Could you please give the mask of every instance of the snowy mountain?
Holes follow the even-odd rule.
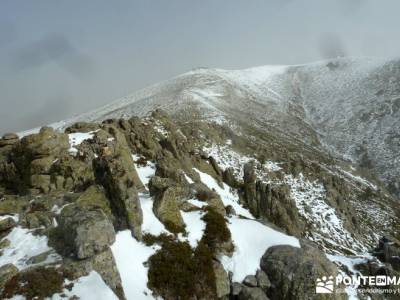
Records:
[[[345,158],[374,173],[380,179],[385,182],[390,191],[399,196],[400,158],[399,154],[400,138],[400,61],[371,58],[341,58],[298,66],[267,66],[235,71],[216,69],[197,69],[129,95],[92,112],[87,113],[67,121],[67,124],[78,121],[100,121],[111,118],[142,116],[155,109],[160,108],[177,117],[191,119],[193,110],[200,110],[199,117],[213,120],[227,120],[255,124],[261,129],[268,130],[271,126],[276,134],[302,140],[309,145]]]
[[[75,296],[86,299],[340,299],[375,295],[360,291],[363,287],[356,284],[343,286],[345,294],[315,295],[316,279],[333,275],[398,275],[400,271],[399,210],[398,201],[391,192],[397,192],[399,107],[397,97],[398,62],[369,59],[339,59],[300,66],[268,66],[236,71],[213,69],[197,69],[140,91],[96,110],[52,125],[57,130],[47,127],[18,134],[6,134],[0,141],[0,292],[2,298],[29,299],[34,297],[56,299]]]

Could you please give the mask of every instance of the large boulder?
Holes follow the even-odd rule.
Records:
[[[269,299],[261,288],[257,287],[253,287],[243,286],[238,296],[238,300],[267,300]]]
[[[0,219],[0,233],[4,231],[5,231],[9,230],[15,226],[16,226],[16,221],[11,217],[7,217]]]
[[[265,253],[261,259],[260,267],[266,273],[271,283],[271,287],[268,291],[268,296],[272,299],[316,299],[315,286],[317,278],[325,276],[336,276],[338,272],[337,267],[325,257],[323,253],[309,245],[306,244],[299,248],[287,245],[282,245],[270,247]],[[337,294],[320,294],[317,299],[342,299],[343,295]]]
[[[68,150],[70,146],[68,136],[65,134],[56,132],[55,130],[49,127],[42,127],[38,134],[33,134],[23,137],[18,145],[16,145],[16,151],[20,151],[20,154],[22,154],[27,158],[31,158],[33,159],[45,157],[51,155],[58,155],[64,151]]]
[[[2,147],[14,145],[19,139],[18,135],[17,135],[14,133],[5,133],[0,140],[0,148]]]
[[[105,250],[110,245],[115,241],[115,232],[111,222],[101,209],[83,210],[79,205],[71,204],[64,207],[58,219],[59,226],[58,230],[63,237],[67,252],[71,252],[79,259],[85,259]]]
[[[180,212],[179,205],[181,192],[178,186],[174,186],[169,187],[154,199],[153,208],[153,212],[157,217],[170,231],[175,232],[183,232],[185,224],[182,217]]]
[[[24,137],[16,143],[14,144],[12,152],[10,156],[10,161],[8,165],[8,169],[15,167],[15,175],[11,178],[8,179],[13,188],[21,192],[25,192],[30,188],[34,188],[39,190],[44,193],[49,192],[51,188],[50,181],[50,169],[57,158],[67,153],[69,146],[69,140],[66,134],[56,132],[55,130],[49,127],[44,127],[36,134],[32,134]]]
[[[92,164],[70,155],[62,157],[56,161],[52,167],[51,176],[55,186],[56,190],[75,191],[79,192],[84,190],[95,182],[95,178],[92,166]]]
[[[82,207],[82,209],[87,210],[97,209],[101,209],[110,220],[114,220],[114,216],[113,216],[110,203],[107,197],[106,197],[104,189],[98,185],[92,185],[83,192],[76,200],[76,204]]]

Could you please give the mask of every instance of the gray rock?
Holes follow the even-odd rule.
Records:
[[[236,212],[234,208],[232,207],[234,206],[229,205],[225,207],[226,215],[229,216],[235,216],[236,214]]]
[[[257,286],[261,288],[265,291],[271,287],[271,283],[267,275],[264,271],[260,270],[257,270],[256,275],[257,282]]]
[[[23,226],[31,229],[36,228],[43,226],[47,228],[53,225],[53,218],[50,212],[46,211],[33,211],[35,212],[28,213],[23,215],[20,222]]]
[[[19,136],[17,134],[13,133],[7,133],[2,136],[2,140],[18,140],[19,138]]]
[[[216,261],[213,261],[213,266],[216,282],[216,287],[217,297],[220,298],[229,295],[230,291],[230,284],[229,277],[227,273],[220,262]]]
[[[43,193],[49,193],[49,192],[51,188],[51,176],[49,175],[43,175],[35,174],[30,177],[31,187],[38,189]]]
[[[0,147],[9,146],[13,145],[14,144],[18,141],[19,137],[16,134],[12,133],[8,133],[4,135],[3,136],[0,140]]]
[[[20,141],[19,148],[16,150],[24,152],[22,153],[26,155],[26,157],[30,156],[34,159],[52,155],[56,156],[63,152],[66,152],[69,148],[69,140],[66,134],[56,132],[55,130],[49,127],[43,127],[38,134],[34,134],[23,137]]]
[[[38,264],[43,262],[48,258],[50,254],[55,253],[55,252],[51,250],[46,252],[45,252],[32,257],[28,259],[27,264]]]
[[[255,287],[251,287],[243,286],[243,287],[238,296],[238,300],[267,300],[269,299],[261,288]]]
[[[15,275],[18,273],[18,268],[12,264],[7,264],[0,267],[0,291],[2,291],[2,290],[9,279],[10,279]]]
[[[102,210],[96,209],[88,211],[82,210],[80,206],[74,204],[65,207],[62,211],[59,217],[59,229],[61,232],[67,248],[74,253],[75,257],[79,259],[87,258],[105,250],[115,241],[115,234],[113,226]]]
[[[323,276],[336,276],[338,272],[337,267],[326,258],[324,254],[317,249],[307,245],[302,245],[302,248],[299,248],[287,245],[272,246],[266,251],[261,260],[261,268],[267,275],[272,285],[268,292],[268,296],[272,299],[315,299],[315,283],[317,279]],[[340,294],[326,295],[321,294],[319,299],[342,299],[344,296]]]
[[[243,281],[243,284],[250,287],[257,287],[257,280],[255,276],[253,275],[247,275]]]
[[[92,270],[96,271],[102,278],[107,285],[112,289],[119,299],[124,300],[125,297],[119,272],[116,265],[114,257],[110,248],[108,246],[105,250],[89,258],[81,260],[77,260],[73,258],[64,258],[64,266],[68,273],[72,274],[72,278],[77,278],[88,275]]]
[[[0,232],[2,232],[10,229],[17,225],[16,224],[15,220],[11,217],[7,217],[7,218],[0,220]]]
[[[235,188],[239,187],[239,183],[235,176],[234,177],[234,172],[233,168],[227,168],[223,173],[222,175],[223,179],[224,182],[230,186],[230,187]]]
[[[5,248],[9,246],[11,243],[9,239],[5,238],[1,240],[0,243],[0,250]],[[0,257],[1,255],[1,250],[0,252]]]
[[[243,285],[242,284],[237,282],[233,282],[231,285],[231,294],[233,297],[237,297],[240,293],[243,288]]]
[[[134,162],[129,148],[123,133],[112,125],[105,125],[103,130],[107,130],[114,138],[110,147],[105,147],[109,150],[102,152],[99,157],[93,161],[97,181],[101,183],[107,192],[108,197],[112,203],[113,210],[116,215],[118,223],[117,230],[130,229],[133,236],[137,239],[141,240],[141,225],[143,221],[142,212],[138,195],[138,191],[144,191],[145,187],[140,180],[135,168]]]
[[[161,196],[155,197],[153,205],[153,212],[162,223],[171,231],[176,232],[180,232],[184,230],[185,225],[180,212],[179,207],[178,201],[180,193],[178,187],[173,186],[168,188],[163,192]]]

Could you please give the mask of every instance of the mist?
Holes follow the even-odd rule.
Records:
[[[268,1],[186,1],[180,0],[160,1],[56,1],[44,0],[38,1],[2,0],[0,6],[0,133],[20,131],[64,119],[100,106],[134,91],[199,66],[238,69],[269,64],[299,64],[341,56],[358,56],[397,57],[400,52],[400,43],[397,38],[400,30],[398,15],[400,3],[396,1],[365,1],[361,0],[345,1],[272,0]]]

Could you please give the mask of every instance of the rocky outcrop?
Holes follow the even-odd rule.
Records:
[[[18,135],[14,133],[5,133],[0,140],[0,148],[8,146],[11,146],[15,144],[19,139]]]
[[[30,189],[33,189],[47,194],[53,188],[51,185],[50,168],[57,158],[67,153],[69,146],[68,136],[66,134],[60,133],[49,127],[43,127],[38,134],[29,135],[24,137],[13,146],[13,150],[10,156],[10,162],[15,168],[15,176],[10,178],[9,184],[15,189],[21,192],[25,192]]]
[[[292,246],[286,245],[274,246],[269,248],[262,257],[260,265],[262,270],[266,273],[271,283],[271,287],[268,290],[267,294],[270,299],[316,299],[315,288],[316,279],[327,275],[336,277],[338,272],[336,266],[327,259],[323,253],[307,244],[303,244],[301,248],[297,248]],[[344,298],[340,294],[328,295],[320,294],[318,299],[340,299]]]
[[[114,134],[116,142],[112,150],[104,152],[97,158],[93,162],[97,181],[104,187],[110,200],[111,207],[116,217],[116,226],[118,230],[127,228],[131,230],[133,236],[138,239],[141,239],[142,212],[138,196],[138,190],[145,189],[139,178],[135,169],[134,163],[123,135],[115,128],[110,125],[109,130]]]
[[[374,250],[374,255],[376,256],[382,261],[391,265],[393,269],[400,272],[400,241],[399,241],[392,237],[382,237],[379,241],[378,247]]]
[[[247,275],[242,283],[234,282],[231,285],[231,291],[230,293],[231,299],[236,300],[254,299],[255,300],[268,300],[267,293],[271,287],[271,283],[266,273],[259,269],[255,275]]]
[[[104,189],[100,186],[96,185],[92,185],[87,189],[76,199],[75,203],[83,210],[87,210],[100,209],[106,215],[109,220],[113,221],[117,217],[113,215],[109,199],[106,197]]]
[[[157,217],[167,228],[173,232],[180,232],[184,231],[184,223],[181,215],[179,206],[180,202],[183,202],[184,198],[182,200],[183,193],[183,189],[178,185],[174,184],[172,180],[165,178],[161,178],[156,176],[151,178],[149,185],[150,195],[154,197],[153,210],[154,213]]]
[[[59,217],[59,227],[58,229],[63,238],[66,248],[63,250],[72,252],[77,259],[84,259],[90,257],[107,249],[115,240],[115,234],[113,226],[111,222],[101,209],[84,210],[78,205],[72,204],[65,207],[62,211]]]
[[[255,175],[254,164],[251,162],[244,165],[244,172],[242,194],[244,201],[253,215],[259,218],[264,218],[271,222],[277,226],[284,229],[287,233],[292,235],[301,236],[303,231],[304,225],[299,216],[297,207],[290,195],[290,190],[288,186],[283,184],[277,185],[270,184],[257,180]]]

